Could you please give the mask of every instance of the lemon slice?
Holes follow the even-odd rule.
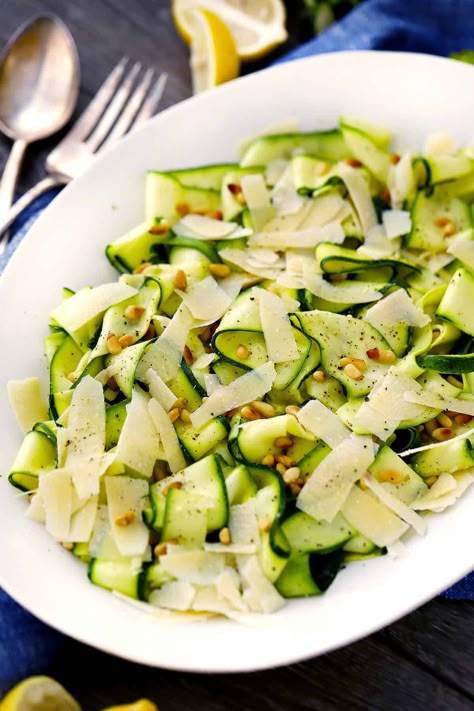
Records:
[[[227,24],[233,35],[239,56],[244,61],[257,59],[265,55],[278,45],[286,41],[287,37],[285,26],[286,15],[283,0],[219,0],[172,0],[172,13],[177,29],[186,43],[190,45],[192,37],[192,20],[189,13],[191,9],[198,7],[212,11],[216,14]]]
[[[233,79],[239,75],[240,63],[233,37],[227,25],[216,15],[211,11],[200,8],[189,10],[192,32],[191,55],[191,66],[193,86],[193,92],[196,94]]]
[[[147,699],[142,699],[130,704],[115,706],[104,709],[104,711],[158,711],[158,707],[152,702]]]
[[[80,706],[64,687],[50,677],[42,676],[34,676],[24,680],[12,689],[0,703],[0,711],[81,711]]]

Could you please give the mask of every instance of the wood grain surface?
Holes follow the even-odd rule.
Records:
[[[474,709],[474,623],[472,603],[446,600],[439,598],[377,634],[331,654],[284,668],[251,674],[211,675],[180,673],[148,668],[116,659],[67,639],[57,658],[44,672],[55,676],[76,695],[85,711],[95,711],[113,703],[123,703],[145,695],[157,702],[161,711],[368,711],[414,711],[422,708],[431,711],[466,711]],[[80,98],[76,114],[86,105],[114,64],[124,55],[168,73],[169,78],[162,109],[190,95],[188,53],[175,32],[170,15],[170,2],[163,0],[0,0],[0,45],[4,44],[19,25],[36,14],[51,12],[57,14],[68,24],[78,45],[82,73]],[[22,192],[42,176],[44,156],[59,139],[55,137],[30,147],[19,187]],[[3,164],[11,143],[0,135],[0,168]]]

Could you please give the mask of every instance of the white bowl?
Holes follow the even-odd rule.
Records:
[[[352,565],[340,573],[330,590],[321,597],[289,602],[285,608],[253,627],[222,620],[174,624],[134,607],[88,582],[85,566],[52,541],[41,526],[24,518],[26,502],[8,483],[6,475],[22,438],[7,404],[5,381],[40,373],[47,381],[42,346],[49,311],[61,298],[60,288],[100,283],[115,275],[104,256],[105,245],[142,219],[145,170],[149,168],[167,169],[232,160],[240,140],[278,119],[296,115],[305,130],[334,127],[341,113],[376,122],[393,129],[399,145],[419,148],[428,131],[451,131],[463,145],[473,140],[474,68],[457,62],[422,55],[360,52],[324,55],[281,65],[239,80],[167,110],[111,150],[60,195],[36,223],[12,259],[0,282],[2,357],[0,392],[1,471],[0,490],[0,582],[9,594],[39,618],[72,637],[119,656],[149,665],[192,671],[248,671],[289,663],[325,652],[358,639],[405,615],[469,572],[473,565],[474,490],[449,511],[430,519],[427,536],[410,540],[406,557],[395,560],[388,557]]]

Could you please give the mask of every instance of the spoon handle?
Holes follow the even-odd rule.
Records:
[[[25,151],[27,146],[27,142],[19,139],[14,142],[7,160],[0,182],[0,221],[5,216],[12,204],[16,185]]]
[[[47,176],[16,201],[6,214],[0,217],[0,255],[4,252],[8,242],[6,231],[14,221],[34,200],[53,187],[61,186],[66,184],[70,181],[63,176],[57,175]]]

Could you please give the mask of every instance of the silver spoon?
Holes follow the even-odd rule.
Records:
[[[79,90],[79,63],[76,45],[67,27],[57,17],[46,15],[34,18],[23,25],[11,39],[0,57],[0,131],[10,137],[14,142],[0,181],[0,218],[5,216],[13,201],[16,183],[25,151],[29,143],[42,139],[60,130],[70,118],[76,104]],[[0,242],[0,253],[4,251],[8,239],[5,234]]]

